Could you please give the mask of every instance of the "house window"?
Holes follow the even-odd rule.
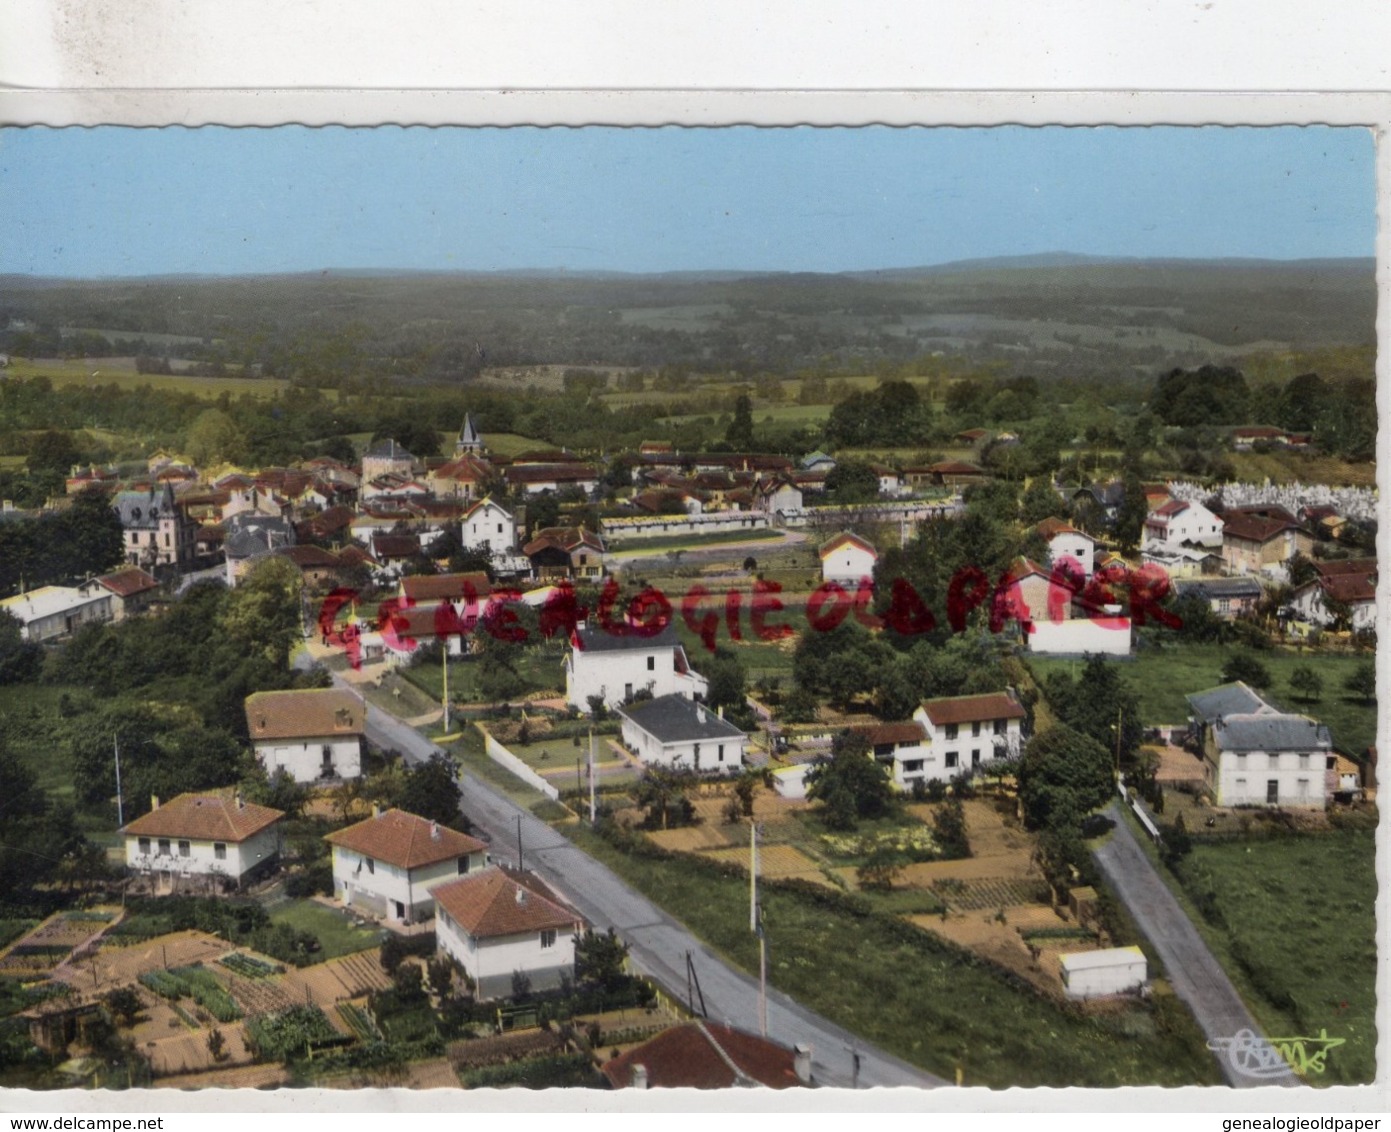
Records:
[[[655,671],[655,656],[647,656],[647,671]]]
[[[945,766],[950,769],[958,766],[959,757],[957,752],[947,752],[945,756]]]
[[[144,855],[149,855],[151,847],[151,840],[147,837],[142,837],[138,839],[139,854]]]
[[[1275,779],[1271,779],[1267,781],[1266,804],[1276,804],[1279,800],[1279,782]]]
[[[1301,778],[1297,780],[1297,798],[1302,801],[1307,800],[1309,793],[1309,780]]]
[[[503,531],[503,524],[498,522],[497,527],[497,533],[502,535]]]
[[[158,842],[158,855],[163,856],[171,856],[171,843],[169,839],[160,838]]]
[[[458,858],[457,865],[457,869],[458,875],[464,875],[469,872],[470,864],[470,858],[466,855]]]
[[[693,744],[693,753],[694,763],[697,768],[699,766],[700,750],[700,745],[698,742]]]
[[[1309,769],[1309,764],[1310,756],[1306,753],[1302,753],[1298,756],[1299,760],[1299,770],[1305,770]]]
[[[1007,734],[1007,721],[1003,719],[999,719],[994,721],[993,729],[996,736],[1003,736]]]
[[[915,760],[909,760],[904,762],[903,769],[907,773],[922,771],[924,766],[924,760],[919,759]]]
[[[556,943],[557,934],[555,930],[551,929],[541,930],[540,937],[540,945],[542,949],[549,949],[554,947]]]
[[[587,565],[587,555],[582,554],[579,559],[581,567]]]
[[[226,843],[214,843],[214,851],[215,859],[220,860],[225,860],[227,855]]]
[[[974,767],[979,766],[981,759],[981,754],[980,749],[973,749],[971,753],[971,765]]]
[[[958,730],[958,725],[953,723],[945,725],[944,738],[951,740],[957,738]]]
[[[1245,770],[1247,763],[1247,756],[1244,754],[1239,754],[1236,756],[1237,766],[1238,770]]]
[[[369,857],[363,860],[370,875],[375,873],[375,860]]]
[[[981,724],[979,720],[972,723],[972,737],[978,737],[981,733]]]
[[[179,852],[179,856],[185,858],[189,857],[191,853],[191,848],[189,840],[180,840],[178,844]]]
[[[720,743],[717,747],[717,753],[718,761],[722,763],[724,760],[724,745]]]

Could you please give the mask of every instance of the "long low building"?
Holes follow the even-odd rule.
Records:
[[[112,593],[92,582],[80,587],[46,586],[0,601],[0,609],[19,620],[21,636],[24,640],[40,643],[56,640],[70,635],[83,625],[95,622],[109,622],[116,618],[115,598]]]
[[[748,735],[703,705],[678,694],[672,694],[619,707],[624,744],[646,765],[685,769],[708,773],[738,773],[742,768]]]

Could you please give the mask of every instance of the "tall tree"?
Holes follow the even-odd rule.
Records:
[[[1028,826],[1033,829],[1067,827],[1105,803],[1113,791],[1113,761],[1107,749],[1085,734],[1063,725],[1054,725],[1036,734],[1027,743],[1018,771],[1019,800]]]
[[[291,647],[302,633],[300,599],[304,577],[292,561],[280,556],[267,556],[253,566],[229,595],[221,616],[221,626],[227,637],[249,651],[255,651],[280,668],[286,667]]]
[[[736,401],[733,418],[726,433],[725,442],[734,451],[750,451],[754,445],[752,410],[751,400],[747,394],[740,394]]]
[[[821,803],[821,819],[832,829],[853,829],[858,820],[880,817],[889,810],[894,797],[890,769],[873,758],[868,740],[862,732],[844,731],[835,737],[829,755],[819,761],[806,773],[807,799]]]

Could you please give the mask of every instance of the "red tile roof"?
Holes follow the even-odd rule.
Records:
[[[417,602],[460,601],[489,597],[492,587],[485,572],[471,572],[454,574],[409,576],[401,580],[402,593],[409,600]]]
[[[421,545],[418,535],[375,535],[372,546],[375,556],[381,560],[412,557],[421,553]]]
[[[320,547],[310,544],[305,544],[280,548],[276,554],[289,559],[302,570],[309,569],[335,569],[341,565],[338,556]]]
[[[247,696],[244,705],[249,735],[253,741],[275,739],[300,739],[364,734],[366,711],[365,701],[358,694],[345,690],[328,688],[259,692]]]
[[[922,706],[934,726],[942,726],[948,724],[1016,718],[1021,719],[1025,717],[1025,709],[1008,693],[996,693],[950,697],[924,701]]]
[[[182,794],[147,814],[127,824],[120,832],[129,835],[238,843],[251,837],[283,818],[283,811],[249,803],[238,805],[234,791]]]
[[[397,809],[393,809],[328,835],[324,839],[333,845],[350,850],[404,869],[415,868],[484,851],[487,847],[483,842],[422,817]]]
[[[892,743],[907,743],[920,742],[926,735],[920,723],[911,721],[881,724],[864,730],[863,732],[872,745]]]
[[[130,567],[96,578],[97,582],[118,597],[127,598],[159,588],[158,580],[139,567]]]
[[[1287,530],[1301,530],[1300,525],[1291,518],[1261,515],[1241,510],[1225,511],[1221,516],[1224,524],[1223,535],[1227,538],[1263,543],[1275,538]]]
[[[1348,574],[1361,574],[1366,575],[1375,574],[1377,570],[1377,559],[1372,556],[1352,559],[1334,560],[1327,560],[1314,563],[1316,569],[1320,575],[1327,577]]]
[[[1188,509],[1190,505],[1187,501],[1174,499],[1162,505],[1154,510],[1153,514],[1169,517],[1180,514]]]
[[[709,1020],[689,1022],[669,1029],[600,1067],[615,1089],[630,1087],[634,1065],[644,1067],[650,1088],[720,1088],[758,1086],[779,1089],[804,1085],[796,1075],[794,1051],[757,1036]]]
[[[927,470],[935,474],[974,475],[985,475],[984,469],[976,465],[960,461],[942,461],[929,466]],[[919,471],[915,468],[908,471]]]
[[[579,914],[567,906],[535,875],[501,867],[495,867],[448,882],[433,889],[432,894],[437,907],[441,908],[470,935],[477,939],[486,939],[546,930],[576,930],[583,921]]]
[[[1065,520],[1055,517],[1049,517],[1038,523],[1035,530],[1045,539],[1050,539],[1060,534],[1068,534],[1073,535],[1080,534],[1090,539],[1085,533],[1078,530]]]

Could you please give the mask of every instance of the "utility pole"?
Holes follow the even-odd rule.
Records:
[[[441,651],[443,675],[442,690],[443,718],[443,733],[446,737],[450,731],[450,706],[448,686],[448,636],[442,639],[442,647]]]
[[[589,731],[588,756],[589,760],[588,770],[589,784],[589,815],[591,827],[596,824],[596,794],[594,748],[594,735],[591,727]]]
[[[524,872],[523,855],[522,826],[521,814],[518,814],[516,819],[517,823],[518,866],[519,872]]]
[[[115,761],[116,798],[118,809],[118,828],[124,827],[123,812],[123,805],[119,751],[119,740],[118,735],[113,734]]]
[[[1121,772],[1120,765],[1122,731],[1123,707],[1118,709],[1118,715],[1116,727],[1116,773],[1117,781],[1119,781]]]
[[[757,877],[758,867],[757,844],[758,828],[757,823],[751,821],[750,856],[750,929],[757,935],[759,944],[759,1022],[761,1035],[766,1038],[767,1034],[766,964],[767,960],[766,939],[762,923],[762,915],[757,896]]]

